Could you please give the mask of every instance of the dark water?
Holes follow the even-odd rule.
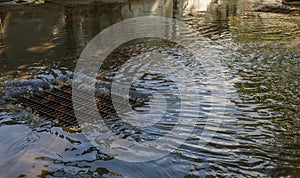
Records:
[[[298,177],[300,173],[300,101],[299,91],[300,75],[299,71],[300,53],[300,16],[295,15],[255,12],[255,9],[271,2],[225,1],[209,3],[198,11],[180,3],[174,8],[173,1],[145,0],[147,1],[93,2],[80,2],[72,1],[47,3],[40,5],[0,6],[0,14],[3,32],[0,36],[0,69],[5,81],[0,102],[0,145],[0,165],[1,177],[34,177],[38,175],[44,177],[189,177],[277,177],[283,176]],[[175,45],[156,40],[127,44],[114,53],[101,70],[100,80],[111,81],[115,72],[121,68],[120,61],[133,57],[137,62],[148,59],[139,53],[144,52],[162,51],[165,58],[170,57],[189,67],[194,75],[193,81],[201,83],[201,105],[202,109],[191,137],[171,154],[157,160],[141,163],[130,163],[114,159],[93,147],[81,133],[70,133],[58,127],[53,126],[51,122],[30,114],[23,109],[11,104],[9,99],[31,91],[44,89],[70,80],[81,52],[91,39],[100,32],[111,25],[126,19],[146,15],[156,15],[175,18],[190,25],[197,30],[198,34],[181,34],[182,39],[194,40],[192,36],[196,35],[206,40],[201,53],[204,60],[200,62],[189,58],[183,49]],[[218,74],[224,78],[227,103],[222,120],[212,120],[207,124],[207,115],[218,118],[222,103],[208,100],[212,97],[210,88],[218,85],[208,83],[206,61],[217,61],[223,68]],[[173,83],[163,76],[150,72],[134,82],[133,86],[149,92],[158,89],[176,95]],[[149,136],[162,133],[175,122],[172,118],[176,116],[177,102],[196,102],[192,99],[187,101],[176,101],[167,112],[172,116],[163,127],[150,127],[135,135],[145,139]],[[202,133],[204,126],[217,133],[207,145],[198,144],[199,140],[211,137]],[[163,70],[164,60],[158,60],[153,71]],[[129,70],[139,64],[134,62],[129,65],[123,66],[123,70]],[[122,124],[114,126],[126,132],[131,130]],[[142,106],[136,110],[146,112],[150,107]],[[161,98],[157,97],[154,102],[159,107]],[[116,80],[121,80],[122,76],[117,76]],[[177,142],[176,137],[172,142]]]

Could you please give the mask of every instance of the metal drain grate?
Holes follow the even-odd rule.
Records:
[[[41,116],[45,117],[50,120],[54,120],[58,122],[58,125],[67,128],[71,128],[69,127],[80,129],[76,119],[74,112],[72,101],[72,90],[71,86],[67,85],[63,85],[62,87],[58,88],[54,88],[51,90],[40,93],[36,93],[29,97],[23,97],[19,100],[22,106],[30,108],[33,111]],[[105,118],[109,116],[115,116],[117,115],[112,103],[110,94],[99,95],[95,96],[96,101],[98,108],[98,110],[102,118]],[[90,101],[86,97],[88,93],[80,92],[80,101],[77,101],[85,108],[85,112],[81,114],[87,119],[95,117],[91,113],[88,108]],[[116,102],[120,103],[120,104],[124,103],[124,98],[118,95]],[[142,104],[130,99],[131,106],[140,105]]]

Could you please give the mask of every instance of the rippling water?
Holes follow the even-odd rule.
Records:
[[[300,55],[300,16],[291,15],[255,12],[255,8],[262,6],[262,3],[225,1],[210,4],[205,11],[185,11],[179,8],[176,12],[168,1],[143,1],[145,2],[117,3],[51,3],[35,6],[0,8],[0,16],[3,22],[4,33],[0,39],[1,73],[7,76],[0,100],[0,159],[0,170],[3,177],[32,176],[39,175],[43,177],[59,176],[68,177],[80,176],[95,177],[144,177],[149,174],[153,177],[224,177],[272,177],[286,176],[297,177],[300,173],[300,107],[299,91],[300,75],[299,71]],[[143,39],[124,44],[114,51],[102,65],[97,80],[106,82],[123,80],[127,76],[118,75],[118,71],[134,71],[142,62],[146,68],[151,62],[152,67],[145,73],[141,69],[131,86],[138,91],[145,94],[153,94],[150,102],[134,108],[139,114],[148,114],[151,104],[160,108],[167,100],[166,115],[157,124],[147,127],[133,128],[121,122],[113,123],[112,130],[125,138],[143,142],[162,136],[172,128],[178,119],[181,101],[191,104],[198,103],[202,107],[198,114],[198,120],[190,137],[178,148],[170,154],[157,160],[140,163],[130,163],[118,160],[91,145],[82,133],[71,133],[36,115],[31,114],[30,108],[21,108],[12,104],[11,99],[50,88],[54,85],[70,82],[78,58],[85,45],[98,33],[109,26],[127,18],[150,14],[173,17],[191,26],[198,31],[178,34],[181,38],[193,42],[196,36],[203,39],[199,60],[191,57],[187,50],[178,45],[157,39]],[[190,98],[185,101],[180,100],[175,82],[160,71],[166,70],[165,61],[175,61],[189,69],[193,75],[192,79],[200,89],[200,102],[193,97],[193,93],[180,93]],[[218,83],[210,83],[208,72],[216,69],[209,65],[212,60],[218,66],[217,75],[226,81],[223,88],[227,101],[222,119],[218,119],[224,105],[213,98],[213,87],[219,87]],[[148,60],[148,54],[160,54],[161,58],[153,62]],[[216,133],[208,143],[204,145],[200,141],[210,138],[212,132]],[[185,110],[192,115],[197,112],[191,107]],[[132,61],[122,66],[128,59]],[[158,91],[164,95],[154,95]],[[174,138],[172,142],[177,143],[178,139]]]

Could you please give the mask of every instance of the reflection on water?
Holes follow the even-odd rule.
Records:
[[[187,0],[173,3],[172,0],[155,0],[137,1],[129,0],[114,2],[79,2],[72,1],[47,3],[36,6],[16,6],[0,7],[0,15],[3,33],[0,37],[0,47],[1,73],[13,76],[15,84],[7,84],[0,100],[0,156],[1,160],[0,167],[1,173],[6,172],[5,177],[26,175],[31,178],[36,175],[49,176],[80,176],[142,177],[149,174],[155,177],[214,176],[242,176],[246,177],[269,176],[296,176],[300,174],[300,150],[299,100],[300,26],[300,16],[254,12],[254,8],[267,4],[273,4],[277,1],[199,1]],[[202,49],[215,54],[204,58],[218,58],[224,69],[228,102],[222,123],[212,141],[205,146],[197,145],[199,137],[208,137],[200,134],[204,124],[205,116],[212,107],[219,108],[218,104],[201,102],[204,115],[199,115],[200,120],[191,138],[175,152],[159,160],[143,163],[127,163],[114,159],[91,146],[81,133],[69,133],[58,127],[53,127],[51,123],[28,113],[4,100],[5,98],[32,90],[38,90],[51,87],[48,83],[55,84],[68,81],[71,77],[79,55],[88,42],[99,32],[113,24],[129,18],[144,15],[158,15],[168,17],[175,17],[197,29],[199,35],[210,41]],[[110,81],[113,71],[120,65],[118,61],[134,56],[136,60],[143,60],[143,56],[138,55],[140,51],[168,51],[175,60],[176,53],[184,54],[184,50],[168,48],[158,42],[152,45],[133,44],[111,56],[112,60],[107,60],[99,79]],[[136,81],[133,85],[149,90],[157,87],[166,88],[172,86],[162,77],[149,74]],[[193,68],[205,84],[205,70],[199,61],[187,60],[184,64]],[[167,128],[151,127],[145,132],[151,134],[160,133]],[[116,124],[116,128],[120,127],[120,132],[131,132],[126,126]],[[210,90],[203,90],[201,96],[210,98]],[[208,127],[213,130],[218,128],[213,121]],[[147,111],[147,107],[139,107],[140,112]],[[159,70],[161,60],[156,66]]]
[[[98,2],[77,4],[71,1],[64,4],[51,3],[37,6],[24,6],[11,8],[1,7],[0,16],[3,22],[3,28],[4,34],[0,36],[0,56],[3,61],[3,68],[6,73],[16,75],[20,77],[31,74],[34,70],[28,69],[37,66],[46,65],[44,66],[53,65],[60,66],[60,64],[69,68],[75,67],[75,63],[85,45],[97,34],[102,30],[117,22],[136,16],[155,15],[159,15],[168,17],[172,17],[173,4],[171,0],[165,1],[158,1],[149,0],[129,3],[122,2],[116,3],[104,3]],[[27,70],[26,74],[21,71]]]

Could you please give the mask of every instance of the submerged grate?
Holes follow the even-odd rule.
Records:
[[[54,88],[50,90],[39,93],[35,93],[29,97],[21,97],[19,101],[22,106],[30,108],[33,111],[41,116],[53,121],[55,120],[59,126],[67,128],[76,128],[78,131],[79,126],[75,116],[72,100],[72,90],[71,86],[67,85],[63,85],[62,87],[58,88]],[[113,106],[110,93],[106,94],[95,95],[95,97],[99,112],[102,118],[105,118],[109,116],[117,116],[116,112]],[[89,106],[90,102],[87,98],[87,93],[79,92],[80,104],[85,108],[85,112],[80,114],[87,119],[94,117],[89,110]],[[120,104],[124,103],[124,97],[118,96],[116,102],[120,103]],[[133,107],[136,105],[142,105],[139,103],[131,99],[129,101]]]

